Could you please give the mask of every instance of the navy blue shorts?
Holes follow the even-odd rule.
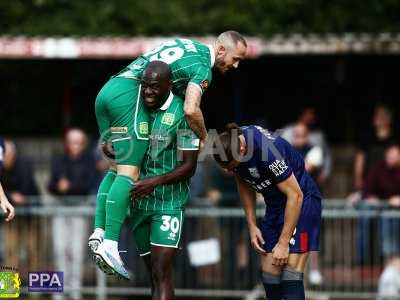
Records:
[[[317,195],[304,196],[301,214],[293,236],[290,241],[289,248],[289,253],[302,253],[312,251],[319,251],[319,242],[321,222],[321,197]],[[261,229],[264,241],[265,241],[264,248],[268,253],[272,251],[279,239],[283,227],[284,221],[285,206],[282,205],[272,206],[267,205],[266,214],[262,220],[261,225]]]

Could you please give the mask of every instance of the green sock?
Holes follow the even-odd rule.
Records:
[[[98,228],[105,229],[106,211],[106,200],[110,189],[114,181],[116,176],[116,172],[112,170],[109,170],[105,175],[100,184],[96,198],[95,224],[95,229]]]
[[[113,240],[114,241],[118,241],[120,236],[121,227],[126,217],[130,201],[130,192],[134,184],[133,180],[130,177],[122,175],[117,175],[109,191],[106,203],[106,220],[105,239]]]

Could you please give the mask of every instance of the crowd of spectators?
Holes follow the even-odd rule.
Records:
[[[40,190],[35,178],[34,164],[30,159],[19,154],[18,148],[12,140],[5,140],[5,151],[0,153],[3,161],[1,180],[11,203],[18,208],[42,206],[39,195],[44,193],[50,196],[53,204],[70,207],[93,204],[93,199],[103,174],[109,166],[96,147],[92,146],[85,132],[78,128],[72,128],[64,135],[64,152],[54,155],[50,164],[49,179]],[[398,132],[394,126],[394,116],[392,111],[384,105],[377,105],[371,119],[371,129],[362,132],[355,149],[353,172],[353,189],[346,202],[358,210],[392,210],[400,208],[400,148]],[[323,192],[334,171],[333,155],[323,131],[318,125],[318,113],[314,107],[308,107],[301,112],[296,120],[278,132],[291,143],[304,158],[306,168]],[[57,269],[64,270],[66,286],[73,287],[72,299],[80,299],[79,287],[81,287],[86,239],[91,225],[88,217],[57,214],[52,219],[52,228],[53,254]],[[192,197],[190,205],[204,207],[241,207],[233,175],[222,169],[211,160],[199,161],[197,171],[191,182]],[[357,261],[361,264],[366,263],[366,258],[371,256],[371,238],[373,234],[380,235],[381,242],[378,255],[383,256],[387,265],[393,269],[400,264],[400,219],[382,215],[376,227],[371,218],[361,216],[357,224]],[[24,214],[16,218],[17,222],[12,226],[4,226],[3,234],[7,242],[1,250],[0,254],[7,257],[7,262],[14,266],[34,270],[38,268],[38,262],[42,259],[39,252],[28,261],[28,254],[36,252],[43,237],[36,219]],[[238,222],[236,227],[234,256],[237,263],[239,272],[247,267],[249,259],[248,254],[244,249],[247,241],[245,222]],[[323,275],[317,255],[311,255],[309,282],[317,285],[323,283]],[[208,220],[200,225],[211,233],[216,228],[222,228],[223,224]],[[263,204],[261,195],[258,203]],[[72,239],[62,238],[73,235]]]

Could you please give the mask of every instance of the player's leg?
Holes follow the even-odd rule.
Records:
[[[282,294],[281,277],[282,267],[273,265],[272,253],[267,253],[267,255],[261,255],[261,261],[262,281],[266,294],[268,300],[282,300]]]
[[[304,272],[308,257],[308,253],[302,253],[298,254],[292,253],[289,255],[288,264],[283,268],[281,276],[282,293],[283,299],[292,300],[305,300],[304,282],[303,278],[304,276]]]
[[[110,161],[110,168],[103,178],[99,186],[96,198],[96,206],[94,231],[89,238],[88,244],[90,252],[93,254],[93,252],[104,239],[105,222],[106,214],[106,200],[110,188],[116,176],[116,165]],[[102,145],[106,145],[110,138],[110,121],[107,106],[108,99],[105,97],[104,92],[107,87],[107,83],[96,97],[95,107],[96,119],[98,125],[100,136],[100,141]]]
[[[131,215],[132,231],[139,256],[143,258],[149,275],[151,286],[151,291],[153,296],[154,289],[152,275],[151,259],[150,230],[150,214],[143,210],[131,209]]]
[[[174,299],[174,293],[173,270],[173,262],[178,248],[173,248],[156,246],[152,246],[151,251],[151,256],[152,276],[154,287],[153,299],[158,299],[167,300]]]
[[[321,217],[321,199],[318,197],[306,196],[303,201],[302,211],[300,216],[294,233],[289,246],[289,256],[288,263],[283,270],[281,278],[282,292],[283,299],[296,300],[301,300],[305,299],[304,284],[303,275],[310,251],[319,251],[319,241]]]
[[[150,243],[151,245],[151,255],[152,277],[154,285],[154,299],[173,299],[174,295],[173,268],[173,260],[179,246],[184,218],[183,211],[181,210],[175,210],[173,211],[159,211],[154,212],[151,221]]]
[[[122,224],[124,221],[130,201],[130,192],[134,183],[138,178],[141,164],[148,146],[148,113],[140,99],[140,86],[137,81],[119,78],[115,78],[116,83],[113,88],[118,91],[125,90],[125,92],[116,99],[111,102],[108,109],[111,121],[111,140],[115,154],[115,161],[117,165],[117,175],[109,191],[106,203],[106,225],[105,240],[118,241]]]
[[[109,81],[110,87],[104,91],[102,96],[106,99],[111,99],[107,103],[107,112],[110,123],[110,138],[114,151],[117,168],[117,174],[109,190],[106,200],[106,216],[104,240],[95,252],[99,259],[113,269],[121,276],[125,278],[130,278],[119,255],[118,248],[118,242],[122,225],[125,219],[130,201],[130,191],[139,174],[139,169],[148,145],[147,135],[148,133],[148,114],[145,109],[139,110],[143,106],[139,98],[140,92],[140,86],[137,81],[132,80],[115,78]]]
[[[279,239],[280,232],[281,228],[280,223],[284,222],[283,221],[282,216],[282,212],[280,207],[268,207],[266,215],[262,220],[261,225],[261,229],[262,233],[265,244],[262,246],[267,253],[267,255],[261,255],[261,272],[262,270],[261,278],[266,294],[268,300],[282,300],[281,272],[282,268],[278,266],[273,265],[272,254],[272,250],[275,246]]]

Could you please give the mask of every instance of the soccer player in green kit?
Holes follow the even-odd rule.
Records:
[[[161,61],[153,61],[147,66],[142,77],[142,91],[143,101],[150,111],[150,144],[141,171],[140,179],[136,184],[132,192],[133,200],[131,214],[134,237],[139,253],[144,259],[151,276],[153,299],[172,299],[174,294],[174,286],[172,278],[173,261],[180,241],[185,208],[189,195],[189,180],[194,174],[196,167],[200,140],[189,126],[184,113],[184,103],[182,99],[171,92],[172,85],[170,67]]]
[[[139,175],[139,171],[148,143],[147,136],[149,128],[148,121],[148,112],[142,105],[140,99],[140,81],[144,70],[149,63],[156,60],[166,62],[171,70],[172,91],[184,99],[184,114],[190,127],[200,138],[201,146],[207,141],[207,132],[200,106],[202,93],[209,87],[212,77],[212,67],[216,68],[223,73],[231,69],[235,69],[244,58],[246,54],[247,44],[244,38],[238,33],[234,31],[226,31],[219,36],[213,45],[206,45],[193,40],[185,39],[177,39],[169,41],[139,57],[128,66],[108,81],[102,89],[96,99],[96,116],[104,144],[103,149],[107,154],[107,141],[111,140],[116,155],[114,163],[100,185],[96,202],[95,232],[89,237],[89,246],[95,257],[100,268],[106,271],[110,269],[126,279],[129,275],[118,253],[118,242],[121,228],[124,221],[129,203],[129,191],[133,186]]]

